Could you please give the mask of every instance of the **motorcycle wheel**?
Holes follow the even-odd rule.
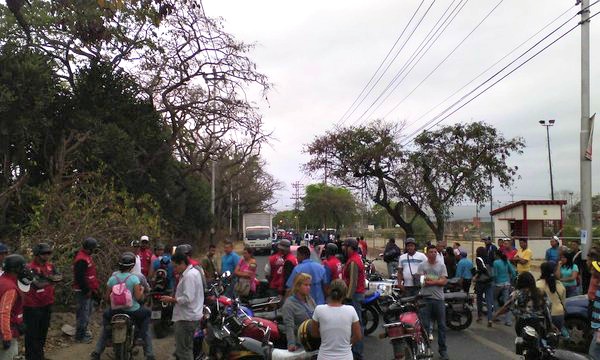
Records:
[[[392,344],[394,353],[394,359],[408,360],[412,360],[416,359],[416,354],[414,354],[412,347],[405,341],[398,339],[391,340]]]
[[[362,309],[362,319],[364,330],[364,334],[365,336],[369,335],[374,332],[377,328],[379,324],[379,315],[376,309],[372,305],[368,305]]]
[[[119,343],[117,344],[113,344],[114,358],[116,360],[130,360],[130,354],[128,350],[126,344],[128,343]]]
[[[446,311],[446,324],[448,328],[458,331],[466,329],[471,325],[472,321],[472,314],[469,310],[465,310],[460,312],[449,310],[451,311]]]

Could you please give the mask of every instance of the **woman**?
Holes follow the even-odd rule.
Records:
[[[296,334],[300,325],[306,320],[312,318],[316,306],[315,302],[310,295],[312,276],[305,273],[299,273],[294,280],[293,287],[291,294],[286,300],[281,310],[286,332],[288,350],[292,352],[296,350],[298,346],[296,339]]]
[[[545,293],[536,287],[536,282],[532,274],[528,272],[524,272],[518,275],[516,283],[516,289],[511,295],[510,299],[494,314],[494,319],[511,309],[516,320],[515,329],[517,336],[521,336],[522,328],[528,325],[533,326],[542,337],[551,327],[551,321],[549,309],[549,301]]]
[[[550,262],[545,262],[540,265],[541,274],[540,279],[536,282],[536,286],[540,289],[544,291],[551,303],[551,308],[550,312],[553,325],[558,329],[562,331],[564,323],[564,316],[565,310],[564,305],[566,298],[566,290],[562,283],[556,280],[554,269],[555,265]]]
[[[476,264],[474,270],[475,291],[477,296],[477,322],[481,322],[483,311],[483,301],[485,298],[487,309],[487,313],[488,327],[492,327],[493,303],[494,305],[493,294],[494,289],[493,286],[492,270],[488,269],[483,259],[488,255],[485,247],[478,247],[476,250]]]
[[[457,262],[456,257],[454,253],[454,249],[451,247],[447,247],[444,256],[444,263],[447,269],[448,278],[454,278],[456,275],[456,270]]]
[[[313,316],[312,330],[313,336],[320,336],[321,343],[317,360],[354,360],[351,349],[352,345],[362,339],[361,329],[358,316],[356,312],[352,306],[342,304],[347,292],[347,287],[344,281],[340,279],[336,279],[330,283],[330,291],[327,304],[323,305],[318,305],[315,309]]]
[[[495,301],[496,310],[507,302],[510,296],[511,283],[516,277],[516,272],[513,266],[508,261],[507,257],[503,251],[497,249],[494,263],[493,261],[494,284]],[[511,318],[511,314],[507,312],[504,319],[504,324],[507,326],[512,326]]]
[[[234,271],[234,275],[237,277],[236,284],[234,289],[238,296],[245,297],[255,293],[256,287],[256,272],[257,266],[255,258],[253,256],[253,249],[245,246],[243,256],[238,263]]]
[[[565,288],[567,297],[577,296],[577,279],[579,274],[579,270],[578,266],[573,263],[574,254],[568,250],[567,252],[561,252],[559,259],[559,266],[556,267],[555,274]]]

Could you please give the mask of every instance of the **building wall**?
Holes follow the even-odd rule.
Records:
[[[523,206],[517,206],[519,207],[512,208],[505,211],[501,213],[494,215],[494,219],[498,218],[501,219],[509,219],[522,220],[523,218]],[[529,213],[528,216],[529,218]]]
[[[561,220],[561,205],[527,205],[527,218],[530,220]]]
[[[495,215],[494,218],[494,236],[495,238],[504,237],[510,236],[510,225],[508,220],[499,220]]]

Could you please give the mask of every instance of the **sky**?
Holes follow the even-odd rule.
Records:
[[[286,188],[277,194],[277,211],[293,207],[291,183],[301,181],[304,185],[322,180],[322,173],[312,177],[302,173],[301,166],[309,157],[301,151],[305,145],[338,124],[372,76],[419,6],[421,0],[334,1],[206,0],[204,4],[208,17],[222,17],[225,30],[244,42],[256,44],[250,55],[257,64],[257,70],[267,75],[274,86],[268,96],[268,102],[257,99],[267,130],[273,131],[273,140],[262,150],[270,171]],[[342,125],[361,124],[377,118],[405,123],[407,135],[432,119],[443,110],[578,12],[574,0],[470,0],[424,0],[421,8],[394,49],[392,55],[407,41],[394,62],[390,56],[383,66],[391,64],[379,82],[352,115],[343,121]],[[473,101],[444,120],[440,126],[481,120],[493,125],[506,137],[522,136],[527,144],[523,154],[512,157],[508,162],[519,167],[517,180],[510,192],[494,188],[495,208],[512,200],[549,198],[550,188],[546,131],[537,121],[555,119],[550,135],[555,192],[566,190],[579,194],[580,75],[580,30],[576,29]],[[446,9],[457,4],[464,5],[438,39],[415,65],[393,93],[385,92],[370,110],[366,111],[411,57]],[[600,15],[591,21],[591,114],[600,110],[600,68],[594,64],[600,64]],[[559,19],[440,107],[427,112],[566,11]],[[600,173],[600,151],[596,139],[593,169],[593,193],[598,192],[597,180]],[[579,17],[574,17],[542,46],[577,24]],[[416,86],[461,42],[460,46],[413,92]],[[600,11],[600,3],[590,9],[592,15]],[[417,28],[416,23],[430,6],[429,11]]]

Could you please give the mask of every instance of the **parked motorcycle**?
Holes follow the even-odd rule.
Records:
[[[154,332],[157,338],[163,338],[168,335],[168,331],[172,324],[171,317],[172,319],[173,303],[165,303],[160,301],[160,297],[166,295],[171,295],[171,290],[168,286],[167,272],[163,269],[158,269],[152,282],[152,289],[149,295],[149,306],[151,310],[151,319]]]
[[[372,334],[377,328],[379,324],[379,318],[386,313],[390,305],[397,301],[399,297],[399,290],[394,287],[396,280],[392,279],[385,279],[381,281],[372,281],[366,280],[366,287],[369,291],[365,297],[362,308],[362,317],[365,336]]]
[[[592,359],[590,356],[576,353],[571,351],[560,349],[556,349],[558,342],[558,335],[555,333],[550,333],[543,337],[536,330],[533,326],[525,326],[522,331],[521,336],[516,338],[515,342],[516,350],[516,354],[523,356],[525,360],[577,360]]]

